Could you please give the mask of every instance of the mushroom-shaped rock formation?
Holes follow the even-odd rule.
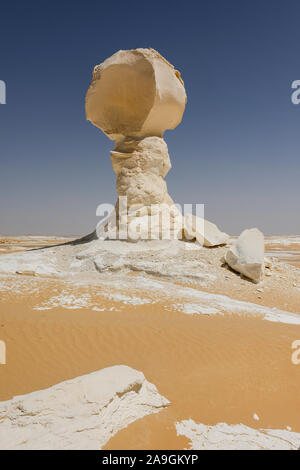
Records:
[[[186,92],[179,72],[154,49],[138,49],[134,50],[121,50],[94,68],[92,82],[86,96],[86,117],[116,143],[111,155],[112,165],[117,177],[117,190],[119,198],[126,197],[126,209],[121,209],[120,198],[116,206],[117,222],[115,228],[120,232],[120,218],[125,218],[128,237],[138,239],[160,238],[166,231],[176,238],[182,231],[182,218],[168,193],[166,183],[164,179],[171,167],[167,146],[163,138],[164,130],[173,129],[181,122],[186,102]],[[137,224],[137,217],[141,217]]]

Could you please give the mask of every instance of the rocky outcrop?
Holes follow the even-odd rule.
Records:
[[[283,430],[261,429],[254,429],[241,424],[235,425],[228,425],[224,423],[219,423],[214,426],[209,426],[202,424],[197,424],[191,419],[176,423],[177,434],[181,436],[186,436],[190,441],[190,449],[199,450],[298,450],[300,445],[300,434]]]
[[[111,139],[115,141],[115,147],[111,154],[112,165],[117,177],[117,190],[119,198],[116,206],[116,226],[106,229],[106,238],[116,238],[116,234],[123,233],[119,238],[132,240],[166,238],[180,238],[182,232],[180,214],[177,210],[177,219],[174,223],[173,208],[166,217],[166,207],[174,204],[168,193],[165,177],[171,167],[167,146],[163,138],[164,130],[173,129],[181,122],[186,103],[186,92],[179,72],[155,50],[151,49],[120,50],[94,69],[92,82],[86,96],[86,114],[88,119]],[[133,220],[142,215],[143,219]],[[134,214],[138,209],[140,214]],[[122,204],[119,199],[123,198]]]
[[[132,422],[149,414],[158,412],[168,405],[169,401],[160,395],[155,386],[147,381],[142,373],[126,366],[114,366],[64,382],[47,389],[16,397],[6,402],[0,402],[0,449],[90,449],[100,449],[114,435],[121,429],[128,426]]]
[[[125,239],[131,241],[161,239],[182,239],[183,233],[186,238],[195,239],[202,245],[209,247],[225,244],[229,237],[210,222],[204,220],[202,229],[196,228],[196,218],[191,215],[184,218],[176,207],[168,192],[165,178],[171,166],[167,145],[163,139],[165,129],[173,129],[181,122],[186,103],[186,92],[179,72],[155,50],[151,49],[120,50],[94,69],[92,82],[86,96],[86,116],[95,126],[99,128],[111,139],[115,141],[115,147],[111,154],[112,165],[117,177],[117,185],[118,199],[115,210],[109,219],[98,225],[97,230],[98,237],[104,239]]]
[[[248,229],[242,232],[242,233],[225,255],[225,261],[231,268],[247,277],[257,283],[262,279],[264,271],[264,236],[258,229],[254,228],[252,229]]]

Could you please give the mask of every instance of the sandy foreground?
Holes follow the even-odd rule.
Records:
[[[171,402],[170,406],[158,413],[138,420],[116,434],[106,445],[106,449],[187,449],[191,443],[187,437],[178,435],[175,423],[191,419],[196,423],[211,425],[219,423],[242,424],[254,428],[288,429],[300,433],[300,366],[292,363],[292,343],[300,338],[300,237],[273,237],[266,240],[266,251],[279,259],[271,276],[265,278],[263,286],[253,284],[226,269],[217,282],[205,282],[201,287],[151,276],[152,291],[143,286],[139,273],[128,273],[128,286],[116,277],[111,284],[97,281],[88,284],[81,281],[33,276],[29,274],[0,275],[0,340],[5,341],[7,349],[7,365],[0,365],[0,401],[7,400],[14,396],[46,388],[63,381],[111,366],[122,364],[143,372],[148,381],[155,384],[159,392]],[[66,239],[34,237],[1,237],[0,242],[0,255],[64,242]],[[207,251],[209,257],[222,255],[222,249]],[[205,294],[228,296],[230,301],[215,297],[205,298]],[[237,302],[248,302],[248,307]],[[179,298],[185,296],[184,304]]]

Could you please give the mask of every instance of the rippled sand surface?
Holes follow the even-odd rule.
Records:
[[[102,298],[92,288],[88,293],[93,302],[86,306],[83,301],[78,304],[67,300],[64,308],[61,303],[53,304],[47,309],[36,310],[37,306],[47,305],[47,299],[60,296],[64,288],[55,281],[41,280],[37,289],[29,276],[21,276],[28,288],[27,295],[21,294],[13,280],[10,285],[11,291],[0,291],[0,339],[5,341],[7,346],[7,365],[0,365],[0,400],[48,387],[59,382],[112,365],[125,364],[143,372],[147,379],[156,385],[160,393],[171,401],[171,406],[159,413],[139,420],[117,434],[107,445],[106,449],[181,449],[188,446],[188,439],[176,435],[175,422],[191,418],[196,422],[212,425],[222,421],[231,424],[243,423],[254,428],[268,428],[283,429],[288,426],[300,433],[300,365],[294,365],[291,360],[293,340],[300,339],[300,326],[265,321],[245,315],[240,318],[237,314],[220,316],[186,315],[163,303],[136,305],[130,305]],[[83,287],[74,285],[68,288],[68,299],[77,297]]]

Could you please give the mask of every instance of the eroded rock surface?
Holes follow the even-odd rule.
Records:
[[[186,436],[191,440],[190,448],[196,450],[295,450],[299,449],[300,443],[300,434],[283,430],[261,429],[257,430],[241,424],[235,425],[229,425],[225,423],[219,423],[214,426],[209,426],[202,424],[197,424],[191,419],[176,423],[176,427],[178,435]]]
[[[0,402],[0,449],[96,449],[100,449],[114,434],[134,421],[149,414],[158,412],[168,405],[169,401],[159,394],[155,386],[147,381],[142,373],[126,366],[113,366],[96,372],[63,382],[50,388],[14,398],[5,402]]]
[[[115,147],[111,154],[112,165],[117,177],[117,190],[119,199],[116,205],[117,220],[115,226],[116,231],[124,233],[122,226],[131,225],[125,239],[132,240],[158,238],[175,238],[183,232],[180,227],[181,217],[179,211],[175,222],[172,210],[166,218],[166,206],[174,206],[173,200],[168,193],[165,177],[171,167],[167,146],[163,138],[164,130],[173,129],[181,122],[186,103],[186,92],[179,72],[155,50],[151,49],[120,50],[94,69],[92,82],[86,96],[86,114],[88,119],[111,139],[115,141]],[[144,217],[136,221],[139,226],[137,230],[133,219],[138,218],[134,213],[138,208]],[[106,231],[106,238],[115,238],[114,232],[110,229]],[[120,198],[127,198],[125,210],[122,206]],[[149,237],[149,231],[157,235]]]
[[[140,48],[135,50],[120,50],[94,68],[92,82],[86,96],[86,111],[87,119],[102,130],[112,140],[119,141],[128,136],[139,139],[149,136],[156,136],[161,137],[166,129],[173,129],[181,122],[186,102],[186,95],[184,85],[179,72],[164,58],[155,49],[144,49]]]

